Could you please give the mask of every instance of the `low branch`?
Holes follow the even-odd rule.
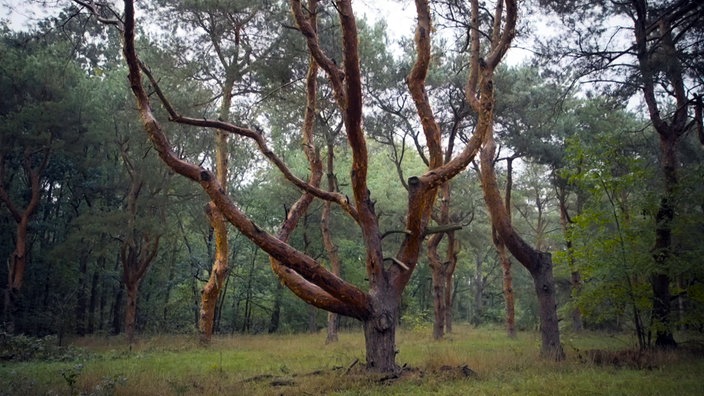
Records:
[[[405,271],[410,271],[410,269],[406,264],[394,257],[388,257],[383,259],[386,261],[391,261]]]
[[[424,230],[424,235],[429,235],[433,234],[444,233],[461,230],[463,226],[459,224],[444,224],[446,225],[441,225],[433,227],[426,227],[425,232]]]

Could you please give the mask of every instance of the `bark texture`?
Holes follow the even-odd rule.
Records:
[[[485,201],[490,212],[492,223],[501,239],[512,254],[531,274],[539,304],[539,310],[541,341],[541,356],[556,360],[562,360],[565,356],[560,340],[557,312],[556,293],[552,269],[551,255],[546,252],[539,252],[526,243],[515,231],[512,226],[505,207],[500,195],[495,175],[494,164],[495,142],[492,134],[488,135],[481,154],[481,175]]]
[[[0,153],[0,200],[7,208],[16,224],[15,249],[11,252],[7,262],[8,275],[4,298],[3,317],[4,327],[12,334],[15,330],[15,320],[16,308],[19,302],[20,294],[24,281],[24,276],[28,260],[28,240],[29,224],[39,205],[42,196],[41,179],[49,160],[51,140],[45,149],[34,152],[28,148],[24,150],[22,157],[22,167],[26,176],[29,193],[29,198],[23,210],[12,200],[5,188],[5,171],[6,159],[3,153]]]
[[[683,66],[677,54],[676,40],[683,38],[673,36],[673,23],[680,23],[677,18],[687,18],[689,13],[698,12],[696,3],[682,3],[672,7],[657,9],[645,0],[633,0],[631,4],[634,11],[630,14],[634,24],[635,43],[641,80],[641,87],[648,110],[650,119],[659,136],[660,165],[664,182],[664,186],[655,220],[655,240],[652,252],[655,268],[650,278],[653,295],[652,321],[656,335],[655,344],[660,347],[669,348],[678,346],[672,333],[671,314],[671,299],[669,269],[673,253],[672,240],[672,226],[675,215],[673,204],[674,193],[678,185],[676,146],[678,141],[689,128],[688,120],[690,107],[696,105],[696,100],[690,100],[685,86]],[[674,112],[664,111],[658,97],[660,87],[664,87],[674,102]],[[664,57],[668,62],[663,62],[659,57]]]
[[[335,1],[342,40],[343,60],[339,66],[322,48],[316,31],[317,1],[309,0],[305,8],[300,1],[290,0],[293,17],[306,42],[311,59],[306,84],[307,100],[302,131],[303,148],[308,159],[310,173],[306,181],[297,177],[269,147],[262,133],[219,120],[185,117],[175,110],[159,87],[158,81],[140,61],[136,53],[134,7],[133,1],[125,0],[124,38],[123,51],[129,70],[129,80],[145,130],[161,159],[171,170],[200,184],[226,220],[269,255],[272,268],[286,286],[306,302],[331,312],[356,318],[363,322],[367,351],[367,367],[372,371],[393,372],[399,369],[395,362],[395,333],[401,295],[417,264],[438,188],[460,172],[472,161],[479,149],[486,128],[481,128],[451,160],[442,162],[441,136],[425,91],[425,82],[430,62],[430,36],[433,30],[430,21],[430,9],[427,1],[416,1],[418,19],[415,38],[417,58],[407,79],[407,83],[419,115],[429,150],[430,165],[427,173],[408,179],[408,207],[404,238],[390,264],[385,267],[375,203],[367,184],[368,154],[362,123],[362,83],[356,22],[350,0]],[[253,142],[267,159],[293,185],[302,191],[301,197],[291,208],[275,236],[266,232],[243,213],[233,202],[212,172],[183,160],[176,155],[161,125],[152,113],[149,96],[142,86],[142,75],[146,76],[172,121],[188,125],[217,129]],[[335,203],[356,222],[360,229],[366,254],[365,262],[368,279],[368,291],[364,292],[327,269],[313,258],[288,244],[287,240],[314,198]],[[342,116],[344,129],[352,156],[351,177],[352,197],[320,188],[322,166],[312,138],[315,109],[316,75],[318,67],[326,74]],[[495,68],[507,49],[514,32],[516,12],[514,1],[507,1],[509,12],[502,19],[502,8],[498,8],[498,26],[504,18],[506,34],[497,41],[497,48],[488,58]]]

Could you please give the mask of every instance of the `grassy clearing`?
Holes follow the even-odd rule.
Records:
[[[682,351],[651,355],[639,369],[626,361],[595,364],[588,356],[588,350],[620,350],[633,345],[627,338],[588,333],[563,337],[568,359],[560,364],[538,359],[538,336],[532,333],[521,333],[516,340],[507,339],[500,328],[477,329],[459,326],[445,341],[432,341],[430,329],[399,332],[397,339],[400,352],[396,361],[407,367],[399,379],[365,374],[361,369],[364,353],[362,333],[342,333],[338,344],[324,345],[324,334],[239,336],[216,338],[210,347],[200,347],[194,337],[178,336],[161,336],[144,339],[130,350],[122,338],[87,338],[76,340],[71,344],[86,351],[80,359],[66,362],[0,362],[0,395],[67,395],[71,394],[136,395],[298,395],[306,394],[369,395],[435,394],[440,395],[472,394],[477,395],[704,395],[704,356]]]

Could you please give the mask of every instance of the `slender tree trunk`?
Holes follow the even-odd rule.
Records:
[[[338,342],[339,338],[338,334],[340,323],[340,317],[337,313],[328,312],[327,319],[327,327],[326,344],[331,343]]]
[[[15,317],[18,311],[21,288],[23,284],[24,274],[27,261],[27,232],[29,221],[29,216],[23,216],[17,226],[15,248],[8,260],[8,285],[5,293],[4,314],[4,319],[5,325],[10,333],[14,333],[15,329]]]
[[[317,314],[318,308],[312,305],[308,305],[308,321],[307,325],[309,334],[310,333],[317,333],[318,330],[317,325]]]
[[[226,223],[220,212],[211,202],[207,207],[207,213],[214,231],[215,241],[215,259],[208,282],[206,284],[201,295],[201,304],[199,325],[201,334],[201,342],[208,343],[212,336],[214,328],[215,311],[220,293],[229,270],[228,261],[228,247]]]
[[[484,282],[482,274],[483,260],[481,256],[478,253],[475,258],[475,272],[473,286],[473,294],[474,306],[472,318],[472,323],[476,326],[480,325],[482,320],[481,319],[483,311],[483,296]]]
[[[496,228],[492,226],[492,237],[502,269],[502,281],[506,315],[506,329],[508,337],[512,338],[516,338],[515,319],[515,299],[513,287],[512,264],[505,244],[498,234]],[[504,197],[504,205],[508,219],[511,221],[511,204],[513,177],[513,160],[517,157],[509,157],[507,160],[507,179]]]
[[[7,262],[8,276],[7,287],[5,291],[3,309],[3,321],[8,332],[15,333],[15,316],[21,294],[27,262],[28,246],[28,230],[30,220],[38,208],[42,195],[41,178],[50,156],[50,149],[48,145],[46,148],[34,152],[26,147],[23,154],[22,165],[28,183],[30,199],[23,210],[15,205],[5,188],[5,159],[4,154],[0,153],[0,202],[4,203],[17,225],[16,230],[15,249],[10,255]],[[33,167],[33,160],[38,160],[38,165]],[[37,154],[42,156],[37,158]]]
[[[200,324],[201,342],[208,343],[212,336],[214,328],[215,314],[218,299],[225,281],[228,277],[229,269],[228,257],[229,253],[227,224],[225,218],[212,200],[207,207],[206,212],[215,236],[215,258],[209,279],[202,292],[201,299]],[[215,153],[216,178],[223,190],[227,192],[229,155],[228,144],[228,132],[219,129],[216,134]],[[226,70],[226,78],[223,85],[223,93],[219,113],[219,119],[226,122],[230,117],[230,109],[232,101],[232,93],[237,75],[238,64],[235,59],[230,65],[223,64]]]
[[[99,297],[98,292],[99,283],[100,279],[100,274],[97,268],[93,272],[91,282],[90,294],[88,311],[87,326],[87,333],[92,335],[95,331],[95,311],[98,304]]]
[[[277,332],[279,328],[280,324],[281,305],[282,303],[284,286],[281,282],[277,282],[274,299],[274,305],[273,307],[269,325],[268,332],[270,334]]]
[[[508,253],[504,244],[500,241],[495,241],[495,244],[502,270],[502,279],[503,291],[506,313],[506,329],[508,337],[512,338],[516,338],[515,317],[515,299],[512,279],[512,265]]]
[[[431,266],[432,291],[434,312],[433,333],[433,338],[437,340],[442,339],[444,335],[446,312],[445,287],[446,283],[444,274],[442,270],[442,263],[437,262],[437,263]],[[435,259],[439,262],[439,257]]]
[[[448,231],[447,234],[448,239],[447,250],[447,257],[448,261],[445,264],[444,280],[445,286],[444,285],[445,315],[445,329],[446,333],[452,333],[453,310],[454,288],[453,276],[456,268],[459,251],[459,243],[456,239],[455,235],[455,231]]]
[[[115,295],[114,303],[111,310],[112,318],[111,331],[114,336],[120,333],[122,329],[122,319],[121,309],[123,305],[122,299],[123,301],[124,290],[122,282],[118,285]]]
[[[581,332],[584,328],[583,320],[581,311],[578,306],[574,306],[571,311],[570,315],[572,326],[572,330],[575,332]],[[580,292],[582,283],[581,278],[581,273],[577,270],[572,270],[570,278],[570,283],[572,290],[572,298],[574,299]]]
[[[453,282],[453,275],[448,271],[445,275],[445,288],[444,286],[445,294],[444,298],[445,302],[445,333],[452,333],[453,329],[453,299],[454,295]]]
[[[137,310],[137,303],[139,283],[138,281],[136,282],[126,282],[125,286],[127,293],[127,302],[125,308],[125,330],[129,344],[133,344],[135,337],[136,316]]]
[[[331,210],[331,202],[327,201],[323,205],[323,210],[321,216],[321,232],[323,241],[323,245],[330,261],[331,272],[337,276],[341,276],[341,261],[338,252],[338,248],[333,241],[329,226]],[[335,136],[330,128],[328,128],[326,137],[327,143],[327,177],[328,191],[335,192],[338,190],[336,177],[334,171],[334,142]],[[328,312],[327,319],[327,328],[326,343],[338,342],[338,330],[340,319],[338,314],[333,312]]]
[[[581,275],[576,265],[573,246],[571,229],[572,225],[572,221],[569,215],[567,205],[567,194],[564,185],[565,181],[560,179],[558,190],[558,199],[560,211],[560,222],[565,240],[565,244],[568,266],[571,272],[570,276],[571,296],[572,301],[576,300],[579,294],[581,287]],[[573,332],[579,332],[583,330],[583,325],[581,311],[575,303],[570,313],[572,328]],[[578,196],[578,214],[581,207]]]
[[[431,271],[433,295],[434,316],[433,335],[434,339],[441,339],[445,333],[451,331],[451,322],[452,298],[452,279],[456,266],[459,245],[456,241],[452,227],[450,214],[451,186],[450,182],[446,182],[440,188],[438,192],[440,199],[440,213],[437,219],[438,227],[446,227],[447,231],[440,232],[431,236],[427,243],[427,254]],[[438,249],[443,236],[447,236],[447,247],[445,253],[445,261],[441,259]],[[452,150],[450,145],[448,153]]]
[[[89,252],[83,252],[79,258],[79,268],[77,292],[77,299],[75,309],[75,331],[78,336],[85,336],[87,324],[86,321],[87,299],[86,293],[87,275],[88,260],[89,258]]]
[[[164,297],[162,315],[162,319],[165,326],[167,321],[168,315],[168,308],[171,296],[171,294],[175,281],[174,282],[175,277],[176,257],[179,249],[173,249],[171,253],[171,257],[168,263],[169,265],[169,271],[166,285],[166,289],[164,293]]]

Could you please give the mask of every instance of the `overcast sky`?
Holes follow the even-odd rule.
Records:
[[[402,37],[412,37],[415,25],[415,5],[413,1],[407,0],[376,1],[371,0],[356,0],[353,4],[356,13],[359,18],[365,17],[371,21],[385,19],[388,27],[387,33],[390,40],[395,41]],[[50,15],[57,15],[61,8],[68,4],[69,0],[0,0],[0,19],[7,21],[9,26],[13,30],[23,30]],[[510,66],[523,62],[529,55],[528,51],[512,48],[508,53],[506,61]]]

